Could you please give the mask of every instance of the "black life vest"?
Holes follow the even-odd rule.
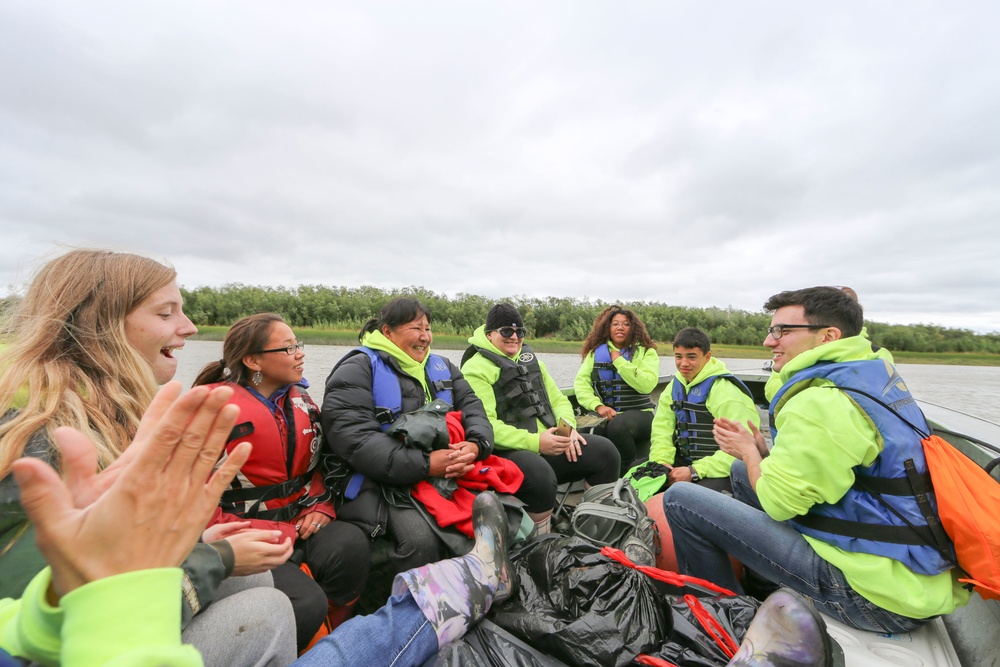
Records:
[[[517,363],[505,356],[476,346],[469,346],[463,357],[463,364],[477,352],[501,368],[499,378],[493,386],[498,419],[510,425],[534,433],[538,432],[538,420],[547,428],[552,428],[557,424],[547,393],[541,369],[535,354],[528,345],[522,345]]]

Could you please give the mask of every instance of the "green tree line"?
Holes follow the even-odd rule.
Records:
[[[356,331],[389,300],[399,296],[414,296],[430,309],[435,332],[468,335],[484,322],[488,310],[497,300],[477,295],[460,293],[452,298],[415,286],[389,290],[366,286],[356,288],[304,285],[294,289],[231,284],[220,287],[200,287],[192,290],[182,289],[186,312],[196,324],[226,326],[247,315],[259,312],[279,312],[295,327],[309,327]],[[770,321],[769,315],[730,308],[690,308],[654,302],[637,301],[620,304],[635,311],[644,322],[652,338],[657,341],[670,341],[680,328],[695,326],[705,330],[715,343],[730,345],[760,345]],[[866,321],[871,340],[895,352],[947,352],[1000,354],[1000,332],[981,335],[970,330],[923,324],[900,325]],[[572,298],[512,296],[504,299],[520,309],[531,337],[577,341],[585,338],[596,316],[609,303]]]

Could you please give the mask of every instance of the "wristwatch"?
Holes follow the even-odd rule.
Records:
[[[689,466],[689,470],[691,475],[691,482],[697,482],[701,479],[698,473],[693,466]]]

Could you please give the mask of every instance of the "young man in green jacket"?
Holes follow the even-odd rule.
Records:
[[[910,461],[919,475],[927,470],[919,436],[894,413],[900,413],[916,425],[927,424],[894,367],[862,336],[863,312],[858,302],[837,288],[817,287],[775,294],[764,306],[774,314],[764,344],[773,351],[773,368],[782,385],[770,387],[773,446],[769,451],[760,435],[733,421],[718,419],[714,435],[722,448],[740,460],[732,468],[733,499],[692,485],[674,485],[662,497],[673,535],[680,570],[742,593],[729,561],[729,554],[761,576],[811,597],[820,610],[855,628],[886,633],[910,632],[937,615],[947,614],[968,601],[969,594],[958,581],[957,570],[944,556],[951,544],[931,546],[916,536],[910,525],[928,529],[919,494],[895,491],[891,498],[880,500],[864,489],[886,487],[906,479]],[[878,397],[889,409],[857,391]]]
[[[750,422],[759,427],[760,417],[747,388],[733,376],[722,361],[712,356],[710,340],[705,332],[696,328],[686,328],[677,333],[673,342],[674,360],[678,371],[662,393],[652,426],[649,463],[634,467],[627,475],[644,502],[668,485],[679,482],[695,482],[717,490],[730,490],[729,476],[734,457],[718,448],[712,433],[714,418],[726,418],[742,424]]]

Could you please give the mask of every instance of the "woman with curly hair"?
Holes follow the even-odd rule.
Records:
[[[621,456],[621,475],[625,473],[649,442],[654,407],[649,395],[657,384],[659,376],[659,362],[655,344],[649,336],[643,323],[632,310],[616,305],[604,309],[595,320],[591,330],[581,349],[583,361],[575,379],[574,388],[578,402],[582,408],[596,412],[607,420],[596,429],[595,433],[604,435],[614,443]]]

